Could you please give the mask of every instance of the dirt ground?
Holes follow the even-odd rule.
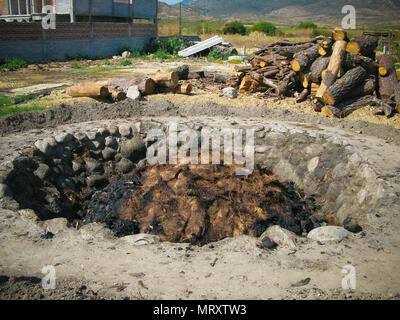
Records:
[[[318,243],[302,239],[296,251],[284,248],[269,251],[257,247],[255,238],[244,236],[227,239],[200,247],[187,244],[161,243],[154,237],[140,238],[135,237],[115,238],[109,229],[97,224],[80,229],[68,228],[63,221],[38,222],[28,213],[0,209],[0,299],[238,299],[400,299],[400,278],[396,272],[400,259],[398,207],[393,206],[383,215],[368,216],[362,232],[340,242]],[[275,123],[287,128],[297,129],[302,125],[304,130],[329,132],[332,138],[347,139],[363,159],[372,164],[379,177],[384,177],[393,196],[400,195],[398,155],[400,151],[400,116],[396,115],[390,119],[372,115],[372,108],[362,108],[345,119],[324,118],[314,112],[307,103],[296,104],[292,97],[283,101],[259,99],[255,96],[242,96],[233,100],[221,96],[219,86],[205,87],[198,83],[191,95],[158,94],[146,97],[149,101],[135,102],[124,101],[114,104],[87,99],[73,99],[66,96],[65,88],[53,91],[49,96],[39,98],[34,102],[49,106],[58,105],[54,109],[12,115],[0,118],[0,161],[5,164],[12,153],[19,152],[37,140],[47,137],[57,130],[61,132],[80,127],[103,126],[114,121],[138,121],[143,118],[170,117],[202,122],[227,120],[231,123],[253,120],[259,123]],[[184,60],[164,63],[143,60],[132,68],[103,73],[73,75],[65,65],[57,63],[51,71],[24,70],[0,76],[1,90],[6,91],[16,87],[47,83],[74,83],[87,78],[99,81],[118,75],[145,74],[168,69],[183,63],[190,63],[194,70],[232,71],[233,65]],[[357,270],[357,290],[343,290],[341,286],[343,266],[353,264]],[[57,289],[44,290],[41,285],[43,265],[53,265],[57,272]],[[53,229],[54,237],[47,239],[40,236]]]
[[[151,74],[160,71],[165,71],[183,64],[188,64],[191,71],[207,71],[220,72],[226,74],[232,74],[235,65],[227,62],[221,63],[208,62],[203,59],[194,59],[189,58],[170,61],[131,59],[133,65],[125,67],[118,67],[107,70],[100,70],[92,73],[87,71],[98,66],[104,66],[104,60],[91,60],[79,62],[84,71],[80,72],[70,66],[70,62],[55,62],[43,65],[32,65],[27,68],[9,73],[0,73],[0,91],[9,94],[12,89],[31,86],[39,84],[54,83],[64,84],[64,87],[53,91],[32,101],[28,101],[15,106],[37,106],[52,107],[62,103],[69,104],[84,102],[98,102],[94,99],[88,98],[72,98],[66,94],[66,86],[78,83],[83,80],[105,81],[114,77],[125,77]],[[273,98],[265,99],[256,94],[248,95],[242,94],[236,99],[230,99],[222,95],[221,88],[224,86],[192,80],[193,90],[190,95],[180,95],[169,93],[155,94],[144,97],[145,101],[162,100],[168,100],[175,104],[181,104],[208,103],[212,102],[223,105],[242,107],[257,106],[269,109],[287,110],[295,112],[321,116],[320,113],[315,112],[308,101],[297,105],[294,98],[287,98],[283,100]],[[385,125],[400,129],[400,114],[396,114],[389,119],[384,116],[377,116],[373,115],[374,108],[369,106],[358,109],[345,119],[352,120],[360,120],[372,123]]]

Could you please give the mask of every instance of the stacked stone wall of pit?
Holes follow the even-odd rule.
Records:
[[[146,137],[150,129],[161,129],[168,135],[168,124],[150,121],[142,121],[85,130],[59,133],[52,137],[37,141],[32,147],[24,150],[23,154],[13,159],[8,169],[3,168],[0,178],[0,206],[13,209],[32,208],[41,219],[65,217],[71,220],[81,217],[86,213],[81,209],[83,201],[89,201],[92,194],[108,185],[112,180],[130,172],[137,166],[145,164],[146,149],[151,143]],[[320,214],[335,224],[342,224],[350,219],[355,223],[362,223],[368,213],[378,209],[377,205],[385,205],[385,192],[384,181],[377,176],[374,171],[346,141],[333,138],[317,132],[271,125],[260,125],[250,127],[240,126],[244,129],[248,128],[255,129],[255,164],[274,172],[282,182],[291,182],[321,206]],[[199,132],[208,125],[189,124],[178,125],[178,131],[190,129]]]

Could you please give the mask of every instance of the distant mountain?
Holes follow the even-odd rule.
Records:
[[[377,26],[384,24],[395,24],[400,25],[400,0],[335,0],[328,1],[314,0],[211,0],[196,0],[190,1],[186,0],[183,4],[183,8],[190,9],[205,16],[211,16],[229,20],[238,19],[249,21],[260,20],[269,20],[286,23],[290,22],[295,23],[302,21],[312,21],[324,24],[340,25],[341,21],[344,16],[341,12],[344,5],[351,4],[356,8],[357,17],[359,25],[374,24]]]

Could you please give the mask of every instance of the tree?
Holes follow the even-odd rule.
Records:
[[[252,26],[251,30],[254,31],[258,31],[263,32],[270,36],[274,36],[276,33],[277,28],[272,23],[265,21],[261,22],[260,22]]]
[[[246,33],[246,29],[244,25],[239,21],[235,21],[225,24],[222,30],[224,34],[236,34],[245,35]]]

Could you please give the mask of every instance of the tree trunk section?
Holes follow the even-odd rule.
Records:
[[[323,96],[328,88],[336,81],[338,73],[345,58],[346,48],[347,42],[343,40],[339,40],[335,42],[333,50],[327,70],[326,74],[316,95],[317,99],[322,99]]]
[[[175,93],[180,94],[187,94],[191,93],[193,88],[191,84],[189,83],[184,83],[179,85],[178,85],[176,89],[175,88]]]
[[[394,63],[392,59],[389,55],[384,54],[379,56],[378,56],[377,60],[379,65],[379,75],[383,77],[389,75],[396,70],[395,69]]]
[[[356,54],[351,53],[347,53],[345,61],[343,65],[346,70],[349,70],[358,66],[361,66],[367,71],[371,74],[376,75],[378,72],[378,65],[373,59]]]
[[[108,88],[112,101],[116,102],[121,101],[126,99],[126,93],[117,89],[120,87],[114,86],[108,86]]]
[[[354,90],[364,81],[368,74],[362,67],[358,67],[351,70],[346,73],[342,78],[338,80],[332,85],[327,89],[323,96],[322,100],[325,104],[334,106],[352,95]]]
[[[170,71],[172,72],[161,72],[157,73],[151,77],[156,83],[158,86],[162,87],[171,88],[175,88],[177,85],[179,80],[179,76],[178,72],[174,71]]]
[[[294,60],[290,62],[292,69],[297,72],[302,71],[308,68],[319,56],[318,50],[319,50],[320,45],[318,44],[304,51],[302,51],[298,53],[294,56]]]
[[[375,59],[375,51],[378,45],[378,41],[376,37],[370,36],[366,36],[362,35],[355,38],[355,40],[349,42],[347,46],[346,51],[357,55],[360,55],[368,57],[372,59]]]
[[[67,89],[67,94],[73,97],[98,97],[105,98],[109,96],[109,92],[107,88],[108,87],[102,86],[94,82],[86,81],[85,81],[76,86],[72,86]]]
[[[310,72],[311,70],[310,76],[310,80],[315,83],[320,83],[322,79],[321,77],[322,73],[322,71],[326,69],[328,67],[330,59],[330,57],[325,56],[321,56],[311,65]]]
[[[135,85],[138,86],[140,92],[144,94],[152,94],[155,90],[156,84],[155,86],[155,81],[148,77],[136,77],[134,78],[115,78],[111,79],[108,83],[108,86],[116,86],[118,87],[126,93],[130,87]]]
[[[332,37],[334,41],[343,41],[341,40],[347,41],[347,34],[345,30],[346,29],[340,28],[335,28],[332,34]]]

